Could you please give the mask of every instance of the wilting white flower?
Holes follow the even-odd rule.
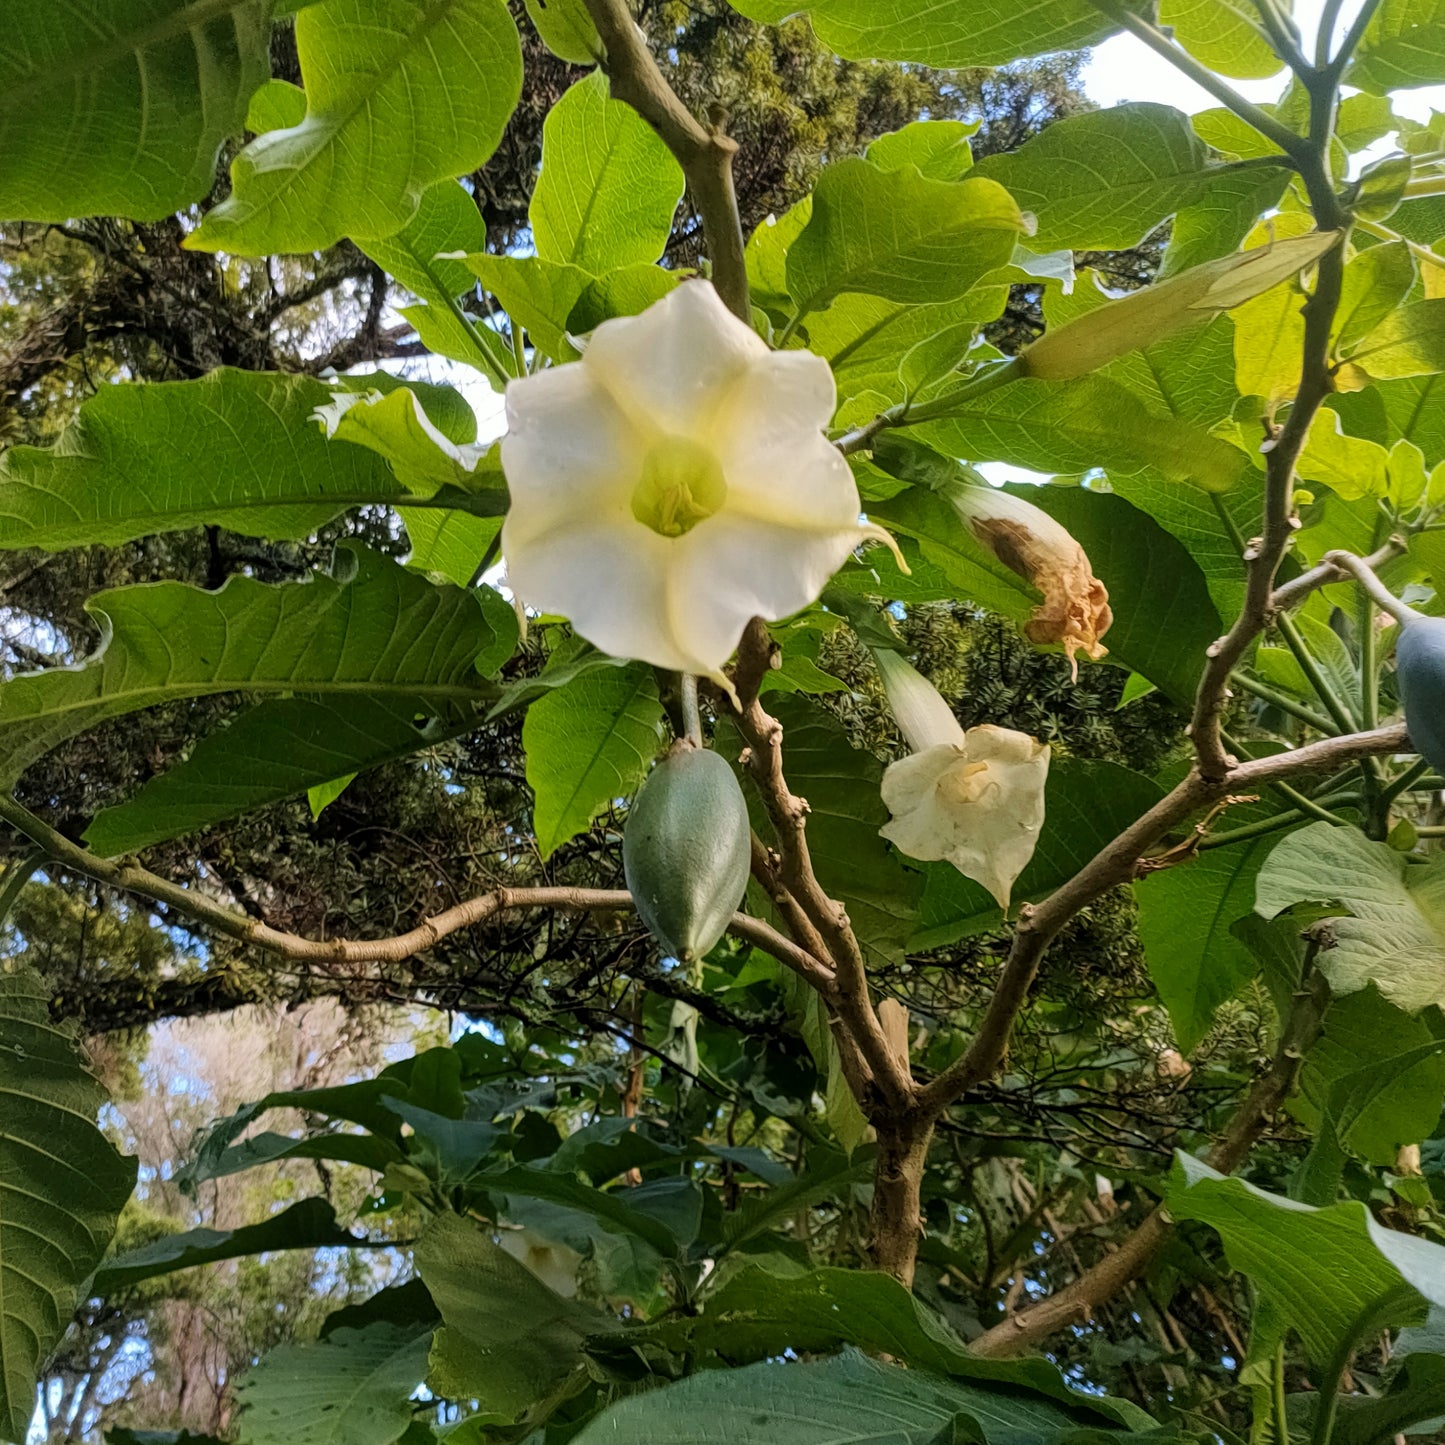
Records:
[[[1018,497],[991,486],[959,484],[947,496],[974,537],[1008,567],[1029,581],[1044,597],[1024,629],[1025,637],[1037,644],[1061,643],[1077,680],[1077,650],[1096,660],[1108,653],[1099,640],[1113,622],[1106,586],[1093,575],[1089,558],[1073,535],[1045,511]]]
[[[724,306],[709,282],[691,281],[679,286],[638,316],[608,320],[597,327],[581,360],[509,382],[506,395],[508,430],[500,448],[512,502],[501,536],[510,585],[528,605],[567,616],[582,636],[609,653],[717,678],[751,617],[778,620],[809,605],[859,542],[888,535],[859,521],[860,500],[851,471],[823,433],[835,407],[835,387],[827,362],[805,351],[775,352]]]
[[[1006,909],[1013,884],[1034,852],[1045,817],[1044,792],[1050,753],[1048,746],[1022,732],[987,724],[963,730],[936,689],[896,653],[878,652],[877,659],[892,710],[913,753],[889,765],[882,782],[881,795],[893,819],[879,831],[907,856],[922,861],[946,860],[983,887]]]

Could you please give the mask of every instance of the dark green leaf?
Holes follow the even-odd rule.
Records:
[[[82,666],[17,676],[0,686],[0,742],[6,776],[13,777],[59,742],[107,719],[176,699],[234,691],[273,693],[296,691],[417,698],[434,705],[476,703],[496,691],[477,674],[476,659],[495,645],[495,637],[474,593],[438,585],[374,554],[350,546],[337,555],[356,572],[346,580],[318,575],[307,583],[270,586],[236,575],[215,593],[172,582],[137,586],[101,594],[86,605],[103,627],[101,646]]]
[[[241,130],[251,93],[268,77],[272,0],[114,0],[80,12],[33,3],[8,9],[6,43],[0,50],[0,217],[61,223],[79,215],[120,215],[139,220],[157,220],[202,198],[212,188],[220,144]]]
[[[278,1250],[348,1247],[357,1243],[357,1238],[338,1226],[332,1206],[322,1199],[305,1199],[257,1224],[224,1231],[199,1228],[165,1238],[145,1247],[107,1260],[95,1273],[92,1288],[96,1294],[106,1296],[148,1279],[214,1262]]]
[[[106,1091],[82,1064],[72,1032],[50,1022],[50,994],[33,971],[10,964],[11,972],[0,971],[0,1164],[0,1387],[0,1430],[16,1441],[26,1440],[35,1407],[37,1372],[70,1323],[88,1277],[105,1252],[135,1180],[135,1160],[121,1156],[95,1125],[97,1112],[107,1101]]]

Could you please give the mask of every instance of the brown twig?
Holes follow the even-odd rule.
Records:
[[[706,127],[689,112],[663,76],[624,0],[584,0],[606,50],[604,66],[614,95],[629,104],[654,128],[680,164],[702,223],[712,265],[712,280],[724,302],[743,321],[752,324],[743,239],[731,168],[737,144],[725,134],[720,116]]]
[[[106,860],[75,844],[9,797],[0,796],[0,818],[40,847],[55,862],[94,881],[159,902],[201,922],[218,933],[295,961],[339,963],[398,962],[430,949],[449,934],[481,924],[502,913],[531,908],[592,912],[622,911],[634,906],[628,891],[565,887],[501,888],[469,900],[427,918],[405,933],[374,940],[314,940],[279,930],[147,870],[132,859]],[[831,974],[824,964],[762,920],[738,912],[728,930],[763,950],[821,990],[827,986]]]
[[[1146,1271],[1173,1228],[1163,1209],[1156,1207],[1118,1246],[1065,1287],[994,1326],[970,1343],[972,1353],[994,1357],[1023,1353],[1060,1328],[1086,1321],[1097,1307]],[[1269,1118],[1294,1091],[1303,1057],[1318,1036],[1329,995],[1318,975],[1303,980],[1268,1071],[1256,1081],[1205,1158],[1210,1167],[1228,1174],[1242,1163]]]

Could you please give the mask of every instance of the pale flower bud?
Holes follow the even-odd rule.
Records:
[[[949,861],[964,875],[981,884],[1006,910],[1013,885],[1034,852],[1044,819],[1044,793],[1050,749],[1023,732],[986,724],[964,731],[937,690],[897,653],[876,654],[888,698],[912,754],[888,766],[880,793],[893,818],[879,832],[906,855],[920,861]]]
[[[1108,653],[1100,641],[1113,621],[1106,586],[1094,576],[1088,556],[1074,537],[1045,511],[1007,492],[989,486],[959,484],[946,494],[977,541],[1015,572],[1030,582],[1044,597],[1023,629],[1026,637],[1037,645],[1061,643],[1077,680],[1076,652],[1081,651],[1095,661]]]

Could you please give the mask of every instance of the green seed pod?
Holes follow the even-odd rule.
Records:
[[[657,765],[634,800],[624,829],[623,850],[625,877],[639,914],[665,953],[687,963],[703,956],[718,942],[742,900],[750,871],[750,829],[744,797],[730,766],[716,752],[687,747],[668,755]]]

